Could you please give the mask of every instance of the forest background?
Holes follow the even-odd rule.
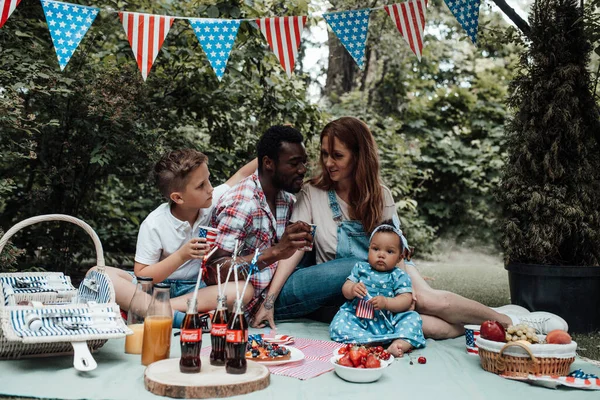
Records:
[[[420,255],[435,252],[439,238],[498,250],[500,209],[495,195],[506,156],[504,126],[511,111],[505,105],[509,84],[526,41],[491,2],[481,3],[478,47],[472,44],[442,0],[429,0],[423,60],[419,63],[383,9],[371,13],[365,70],[360,72],[335,35],[325,29],[322,17],[309,18],[293,77],[288,78],[258,29],[242,23],[223,80],[219,83],[187,21],[176,20],[145,84],[142,79],[117,14],[100,13],[65,70],[61,73],[39,1],[24,0],[0,32],[0,228],[5,230],[19,221],[38,214],[63,213],[88,221],[101,238],[108,265],[132,267],[139,224],[162,200],[149,176],[154,163],[168,149],[194,147],[209,155],[213,184],[219,184],[255,155],[256,139],[272,124],[291,123],[305,134],[311,159],[316,161],[319,131],[329,120],[346,115],[358,116],[369,124],[379,145],[383,182],[392,190],[406,234]],[[291,15],[379,6],[393,2],[346,0],[323,2],[258,0],[202,1],[131,1],[95,0],[91,6],[161,14],[219,18],[247,18]],[[20,251],[12,247],[0,255],[0,270],[12,270],[20,263],[75,274],[75,267],[93,262],[93,249],[81,229],[63,224],[37,225],[13,240]],[[597,28],[599,0],[587,4]],[[588,33],[598,54],[600,31],[592,29]],[[597,83],[599,63],[596,55],[589,67]]]

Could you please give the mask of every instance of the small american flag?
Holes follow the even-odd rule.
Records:
[[[469,353],[478,354],[478,348],[475,343],[477,338],[481,335],[479,331],[475,331],[471,329],[467,329],[466,328],[465,333],[467,352]]]
[[[374,317],[374,309],[371,303],[367,302],[369,301],[365,299],[359,299],[356,310],[356,316],[360,318],[373,319]]]
[[[206,238],[206,242],[211,245],[211,248],[213,246],[217,238],[217,236],[218,230],[204,227],[200,227],[199,230],[199,237],[202,238]]]

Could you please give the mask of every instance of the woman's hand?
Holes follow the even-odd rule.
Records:
[[[368,294],[366,287],[363,282],[358,282],[354,284],[352,288],[352,293],[354,299],[354,297],[358,297],[361,299]]]
[[[186,261],[192,259],[199,259],[203,258],[205,254],[207,254],[210,249],[210,245],[206,243],[206,238],[194,238],[186,243],[177,251],[183,260]]]
[[[370,302],[373,306],[376,311],[382,310],[386,310],[388,305],[388,298],[383,296],[376,296],[370,300]]]
[[[274,308],[266,309],[264,302],[254,316],[251,322],[251,326],[254,328],[262,328],[269,325],[271,329],[276,329],[274,321]]]

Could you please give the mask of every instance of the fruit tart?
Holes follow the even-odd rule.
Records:
[[[284,361],[291,358],[291,354],[290,350],[283,346],[276,344],[263,342],[261,335],[250,335],[247,347],[246,358],[251,360],[260,362],[273,361]]]

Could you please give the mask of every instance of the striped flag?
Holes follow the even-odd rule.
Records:
[[[357,305],[356,312],[356,316],[360,318],[373,319],[374,317],[374,309],[371,303],[367,302],[369,301],[364,299],[359,299]]]
[[[144,80],[145,81],[172,25],[174,21],[173,17],[132,12],[119,12],[119,16],[131,46]]]
[[[307,18],[306,16],[295,16],[293,17],[280,17],[257,19],[256,21],[261,31],[289,77],[290,78],[294,68],[295,60],[298,54],[298,49],[300,45],[301,33]]]
[[[423,44],[423,34],[425,26],[425,17],[427,4],[427,0],[410,0],[406,2],[384,7],[389,16],[391,17],[396,27],[417,57],[419,61],[421,60]]]
[[[0,0],[0,29],[3,26],[12,13],[14,11],[21,1],[22,0]]]
[[[216,241],[218,234],[218,229],[211,228],[209,227],[201,226],[199,229],[199,237],[202,238],[206,238],[206,243],[213,247]]]

